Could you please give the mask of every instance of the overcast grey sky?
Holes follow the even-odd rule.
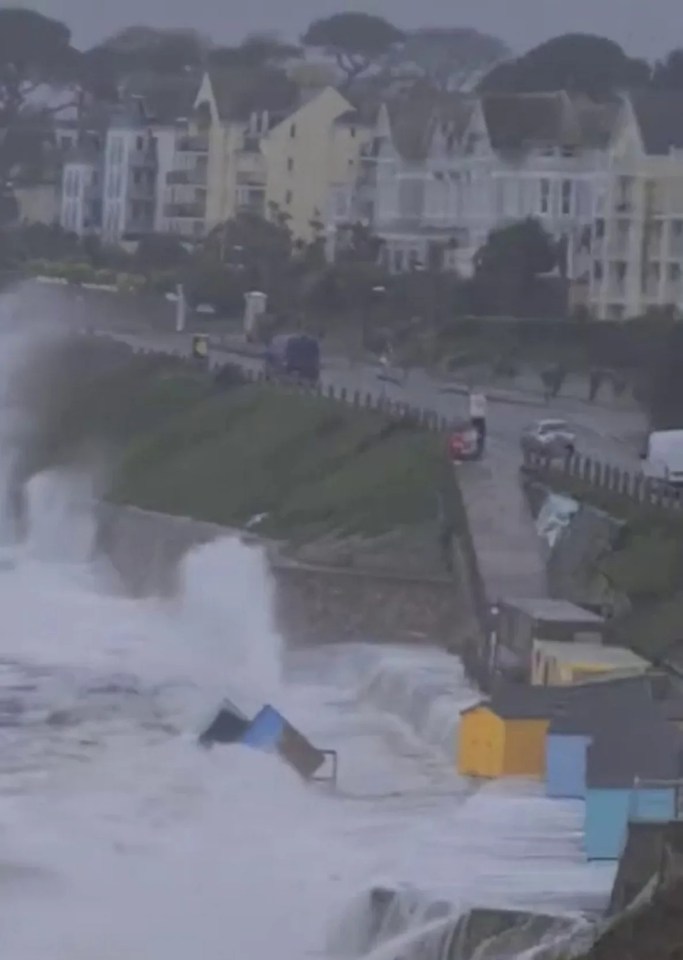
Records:
[[[382,15],[403,27],[430,25],[471,26],[499,35],[520,52],[553,35],[565,32],[589,32],[609,36],[621,43],[629,52],[653,58],[676,46],[683,46],[683,0],[362,0],[347,5],[341,0],[110,0],[104,3],[99,0],[10,0],[7,6],[24,5],[67,22],[72,29],[77,46],[90,45],[125,25],[193,26],[219,42],[235,42],[250,31],[277,30],[293,39],[314,18],[353,8]]]

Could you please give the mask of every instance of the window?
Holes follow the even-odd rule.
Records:
[[[616,270],[617,278],[621,283],[625,280],[627,272],[627,263],[619,260],[616,264]]]
[[[598,239],[602,239],[605,235],[605,220],[600,218],[595,220],[595,234]]]
[[[601,261],[595,261],[593,267],[593,275],[596,280],[602,280],[603,274],[603,267]]]
[[[135,184],[139,185],[140,184],[142,179],[142,175],[141,171],[136,169],[133,174],[133,179]]]
[[[571,215],[572,211],[573,189],[572,181],[568,180],[564,180],[562,183],[561,206],[561,211],[562,215],[567,216]]]
[[[285,203],[289,206],[292,202],[293,196],[291,190],[287,190],[285,196]]]
[[[679,282],[681,275],[681,266],[677,263],[669,264],[668,269],[668,277],[670,281],[675,282]]]
[[[674,236],[679,237],[683,235],[683,220],[673,220],[671,225],[672,227],[672,232]]]
[[[546,179],[542,179],[540,182],[540,202],[539,207],[541,215],[549,213],[550,207],[550,181]]]
[[[143,136],[139,136],[137,137],[136,146],[138,151],[142,151],[144,148],[144,138]]]
[[[293,171],[294,163],[293,158],[289,157],[287,160],[287,168],[288,172],[292,172]]]
[[[296,127],[296,123],[292,123],[290,126],[290,130],[289,132],[290,138],[295,138],[296,136],[297,129]]]

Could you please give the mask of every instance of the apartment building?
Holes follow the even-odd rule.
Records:
[[[266,203],[269,216],[283,216],[296,240],[307,242],[323,236],[330,193],[333,185],[352,185],[357,179],[361,151],[372,133],[358,110],[334,88],[327,87],[301,105],[270,131],[264,142],[266,169]]]
[[[610,146],[608,176],[597,202],[591,248],[593,258],[589,299],[591,311],[597,319],[612,320],[641,316],[653,310],[665,309],[680,315],[683,311],[683,94],[677,92],[651,93],[625,96]]]
[[[211,69],[204,75],[189,123],[177,137],[173,167],[166,175],[165,228],[172,232],[197,237],[205,234],[243,210],[262,216],[266,216],[266,162],[262,147],[266,135],[298,104],[299,87],[279,74],[266,71],[225,70]]]
[[[66,158],[62,172],[61,195],[59,221],[62,228],[82,238],[86,236],[99,234],[102,227],[102,202],[103,160],[101,151],[94,146],[81,145],[74,148]]]

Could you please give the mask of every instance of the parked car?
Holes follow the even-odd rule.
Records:
[[[576,448],[576,436],[566,421],[557,419],[536,421],[524,430],[521,437],[521,447],[524,454],[533,453],[552,458],[562,457],[573,454]]]
[[[320,375],[320,348],[319,341],[314,337],[304,334],[290,334],[275,336],[265,351],[265,374],[267,379],[296,379],[317,383]]]
[[[641,452],[642,468],[643,475],[653,482],[679,490],[683,489],[683,430],[666,430],[650,432],[644,448]]]

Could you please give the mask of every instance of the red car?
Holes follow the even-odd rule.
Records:
[[[450,435],[448,439],[448,450],[449,456],[452,461],[462,461],[470,459],[476,456],[477,450],[477,433],[472,427],[468,426],[454,430]]]

